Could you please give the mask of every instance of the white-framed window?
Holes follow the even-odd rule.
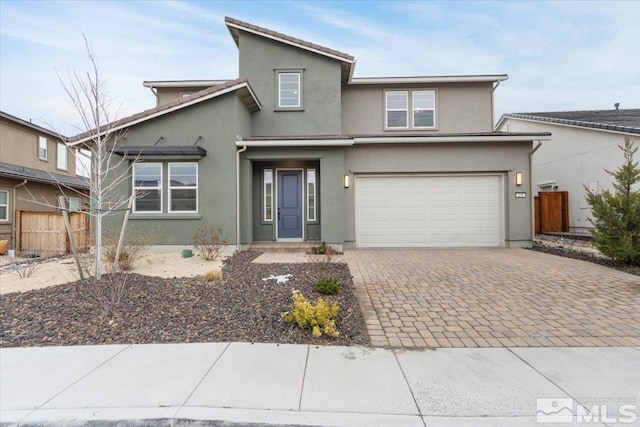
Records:
[[[158,213],[162,212],[162,163],[152,163],[142,162],[133,164],[133,191],[135,195],[135,200],[132,212]]]
[[[435,90],[387,90],[385,93],[385,129],[434,129],[436,126],[436,95]]]
[[[414,128],[435,128],[435,91],[431,90],[427,90],[423,91],[412,91],[413,115],[412,119]]]
[[[9,221],[9,192],[5,190],[0,190],[0,221],[4,222]]]
[[[316,221],[316,169],[307,169],[307,221]]]
[[[264,190],[263,211],[263,215],[264,221],[273,221],[273,169],[264,169]]]
[[[386,128],[393,129],[405,129],[409,127],[408,120],[408,91],[386,91]]]
[[[74,197],[59,196],[60,198],[60,204],[62,208],[70,212],[77,212],[82,210],[82,202],[80,198]]]
[[[302,107],[302,87],[301,72],[278,72],[278,108],[298,108]]]
[[[168,163],[169,189],[169,212],[198,212],[198,164],[194,162],[180,162],[178,163]]]
[[[38,158],[41,160],[48,160],[48,142],[47,138],[40,136],[38,138]]]
[[[57,143],[56,165],[57,169],[64,170],[68,170],[68,159],[67,146],[63,143]]]

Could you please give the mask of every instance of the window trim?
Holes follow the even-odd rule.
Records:
[[[303,70],[276,70],[276,110],[284,111],[299,110],[303,110],[304,101],[303,98]],[[281,75],[296,75],[298,78],[298,105],[288,105],[284,106],[281,102]]]
[[[410,127],[409,107],[410,103],[410,90],[385,90],[384,94],[385,100],[384,108],[385,106],[384,121],[385,129],[393,130],[400,129],[409,129]],[[404,93],[406,94],[406,107],[403,109],[390,109],[388,106],[389,100],[388,95],[395,92]],[[404,111],[406,119],[406,126],[389,126],[389,118],[388,113],[391,111]]]
[[[413,129],[436,129],[436,91],[433,89],[417,89],[411,91],[412,112],[411,119],[411,124]],[[414,94],[418,92],[429,92],[433,93],[433,107],[430,109],[419,109],[425,111],[433,111],[433,126],[415,126],[415,115],[416,111]]]
[[[438,93],[437,88],[403,88],[401,89],[384,89],[384,112],[383,122],[385,131],[416,130],[438,130],[438,114],[437,110],[438,100]],[[434,101],[433,106],[433,126],[415,126],[415,120],[414,93],[417,92],[432,92]],[[387,94],[391,92],[403,92],[407,93],[407,106],[406,110],[393,109],[389,110],[387,106],[388,102]],[[406,111],[407,119],[407,127],[392,127],[388,126],[388,111]]]
[[[273,216],[274,186],[273,182],[274,174],[272,168],[265,168],[263,171],[263,216],[263,221],[269,223],[273,222]],[[270,206],[267,205],[267,184],[271,184],[270,189],[269,195],[271,196],[271,201]],[[271,218],[267,218],[267,208],[270,207]],[[270,174],[270,182],[267,181],[267,175],[268,171]]]
[[[6,218],[0,218],[0,222],[10,222],[11,218],[10,205],[10,195],[9,190],[0,190],[0,193],[5,193],[6,195],[6,203],[4,204],[0,204],[0,206],[6,207]]]
[[[168,185],[167,189],[168,193],[168,206],[167,208],[169,213],[178,213],[183,214],[194,213],[198,213],[199,205],[199,173],[198,162],[168,162],[167,170],[168,178]],[[175,187],[171,185],[171,165],[195,165],[196,181],[196,186],[185,186]],[[172,190],[176,190],[183,189],[196,189],[196,210],[172,210]]]
[[[135,162],[132,167],[132,189],[134,197],[134,201],[132,209],[132,213],[152,214],[163,213],[163,162]],[[160,165],[160,176],[159,185],[156,187],[135,187],[136,177],[136,165],[139,164],[152,165],[150,164]],[[139,210],[136,207],[136,202],[138,198],[135,194],[138,190],[144,191],[145,189],[150,190],[159,190],[160,200],[160,210],[155,211]]]
[[[38,155],[38,159],[44,161],[48,161],[48,140],[47,138],[42,136],[38,136],[38,149],[37,153]],[[44,150],[44,155],[41,155],[41,150]],[[42,145],[43,141],[44,143],[44,148]]]
[[[306,171],[306,185],[307,183],[306,193],[307,199],[306,210],[307,222],[316,222],[317,220],[317,172],[315,168],[308,168]],[[310,195],[313,195],[313,216],[310,215],[311,211],[310,210],[311,205],[310,202]],[[309,190],[309,185],[311,182],[313,185],[313,194]],[[311,176],[313,176],[313,181],[310,180]]]
[[[57,146],[56,153],[56,169],[66,171],[68,171],[69,167],[69,158],[67,148],[68,148],[64,143],[60,142],[58,142],[56,148]],[[60,167],[61,152],[62,153],[64,153],[64,167]]]

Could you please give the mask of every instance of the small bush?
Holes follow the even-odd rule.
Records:
[[[204,275],[205,279],[209,282],[218,281],[222,281],[223,279],[223,275],[221,269],[215,269],[208,272]]]
[[[333,278],[322,277],[316,284],[316,290],[322,294],[333,295],[338,293],[341,285],[337,279]]]
[[[154,232],[141,230],[130,226],[126,231],[124,242],[121,249],[117,269],[123,271],[129,271],[133,270],[142,258],[144,253],[152,243]],[[114,228],[106,232],[103,239],[103,245],[104,249],[103,256],[106,261],[113,264],[115,260],[120,230]]]
[[[220,256],[220,252],[228,245],[228,241],[223,238],[221,227],[216,227],[205,225],[197,230],[194,234],[193,239],[194,246],[197,252],[199,252],[203,259],[211,261],[216,259]]]
[[[324,241],[318,246],[313,246],[311,249],[311,253],[315,255],[324,255],[327,253],[327,249],[331,250],[331,248],[327,246],[326,242]]]
[[[299,291],[293,290],[291,298],[292,300],[289,312],[285,312],[281,316],[285,322],[297,324],[300,328],[312,329],[312,336],[319,337],[325,335],[335,338],[339,336],[335,323],[335,319],[339,310],[339,306],[337,302],[328,303],[320,298],[312,305]]]

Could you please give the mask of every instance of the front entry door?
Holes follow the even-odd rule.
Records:
[[[278,194],[277,216],[278,228],[278,239],[300,239],[303,237],[302,232],[302,171],[298,170],[282,170],[278,172],[277,190]]]

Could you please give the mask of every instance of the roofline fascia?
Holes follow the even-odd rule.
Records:
[[[236,147],[285,147],[308,146],[318,147],[335,146],[348,146],[364,144],[383,144],[406,143],[440,143],[444,142],[448,143],[465,142],[494,142],[498,141],[511,142],[544,141],[551,140],[551,133],[545,133],[543,134],[505,135],[462,136],[427,136],[405,137],[401,136],[381,137],[358,137],[339,139],[323,139],[267,140],[244,140],[240,139],[236,140]]]
[[[374,77],[354,78],[350,80],[349,84],[359,85],[376,84],[396,84],[431,83],[462,83],[485,82],[499,82],[507,80],[509,75],[504,74],[500,75],[470,75],[448,76],[434,76],[412,77]]]
[[[401,143],[439,143],[443,142],[447,143],[466,142],[495,142],[499,141],[510,142],[537,141],[551,141],[551,133],[544,133],[543,135],[537,134],[511,135],[493,135],[471,136],[428,136],[406,137],[397,136],[395,137],[354,137],[354,144],[371,144],[382,143],[386,144]]]
[[[503,116],[496,126],[496,130],[500,126],[503,119],[509,119],[520,120],[530,122],[562,126],[580,129],[587,130],[597,131],[609,133],[613,133],[635,137],[640,139],[640,134],[636,133],[622,131],[618,130],[597,128],[598,127],[583,126],[575,125],[564,123],[554,122],[534,119],[530,118],[514,117],[504,114]],[[610,125],[603,123],[599,123],[606,126],[619,126],[617,125]],[[586,123],[596,123],[594,122],[583,122]]]
[[[233,92],[244,87],[248,89],[260,110],[262,108],[260,102],[255,95],[249,84],[247,82],[243,82],[220,91],[215,92],[211,94],[181,103],[175,106],[150,114],[114,127],[110,129],[110,132],[114,132],[161,116],[204,101],[226,94]],[[67,144],[70,146],[74,146],[85,142],[91,140],[94,136],[88,136],[79,140]]]
[[[151,88],[158,87],[202,87],[206,86],[208,87],[226,83],[234,79],[225,80],[221,79],[219,80],[177,80],[155,81],[143,81],[143,86]]]
[[[354,145],[354,139],[347,138],[345,139],[311,139],[303,140],[305,139],[285,140],[251,140],[249,141],[240,139],[236,140],[236,147],[293,147],[302,146],[317,147],[340,146],[350,146]]]
[[[233,28],[267,38],[283,43],[322,55],[343,62],[350,64],[354,64],[356,59],[350,60],[346,58],[324,51],[308,46],[278,37],[267,33],[230,22],[225,22],[226,25]]]

